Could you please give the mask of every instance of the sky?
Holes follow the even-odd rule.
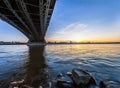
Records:
[[[57,0],[56,3],[54,10],[49,26],[45,37],[46,41],[66,41],[85,42],[120,42],[120,0]],[[10,25],[5,22],[1,20],[0,21],[0,41],[22,41],[24,42],[29,40],[20,32]]]

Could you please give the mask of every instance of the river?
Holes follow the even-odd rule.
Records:
[[[26,83],[27,83],[35,87],[36,87],[50,80],[55,78],[58,73],[63,73],[64,75],[67,71],[71,71],[73,67],[74,68],[80,68],[88,71],[94,77],[97,82],[98,85],[100,81],[101,80],[105,80],[103,81],[110,80],[120,82],[120,44],[59,44],[57,45],[36,46],[32,46],[30,47],[26,45],[0,45],[0,88],[7,88],[7,87],[11,81],[16,80],[25,79]]]

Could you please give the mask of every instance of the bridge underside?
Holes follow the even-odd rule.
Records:
[[[50,20],[54,7],[56,0],[0,0],[0,19],[1,19],[12,25],[20,31],[28,38],[30,42],[43,42],[41,43],[45,42],[45,39],[44,39],[46,31],[47,31],[47,28],[49,24]]]

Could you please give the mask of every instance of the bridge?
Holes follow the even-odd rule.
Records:
[[[56,0],[0,0],[0,19],[1,19],[10,24],[23,33],[29,40],[29,42],[34,43],[34,42],[37,43],[45,43],[45,35],[52,15]]]

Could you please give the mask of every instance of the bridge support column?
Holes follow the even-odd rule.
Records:
[[[29,46],[37,46],[42,45],[46,45],[46,41],[44,40],[36,40],[38,41],[34,40],[28,40],[30,41],[26,44]]]

